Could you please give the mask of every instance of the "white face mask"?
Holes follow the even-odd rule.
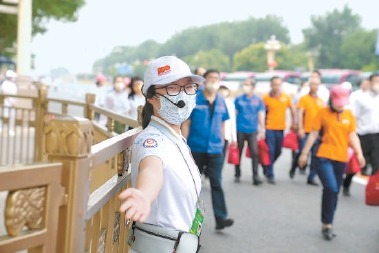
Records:
[[[161,107],[158,109],[158,113],[162,116],[163,119],[170,123],[174,125],[179,125],[188,119],[196,105],[196,95],[188,95],[182,91],[176,96],[168,96],[167,94],[165,98],[162,94],[160,97],[160,103]],[[185,104],[184,108],[180,108],[173,104],[174,103],[178,103],[181,99]],[[173,102],[172,104],[168,99]]]
[[[375,93],[379,93],[379,84],[373,84],[372,89]]]
[[[247,85],[243,85],[242,88],[244,93],[246,94],[250,94],[252,90],[252,87],[246,86]]]
[[[220,84],[218,83],[207,83],[206,82],[205,87],[209,92],[213,93],[217,92],[220,87]]]
[[[118,91],[120,91],[124,89],[125,88],[125,84],[122,82],[118,82],[114,84],[114,88]]]

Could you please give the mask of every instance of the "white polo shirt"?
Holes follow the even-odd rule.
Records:
[[[357,133],[360,135],[372,134],[379,133],[379,94],[375,94],[371,91],[366,91],[368,92],[361,93],[354,97],[353,102],[351,106],[352,111],[356,118],[357,124]]]
[[[162,188],[157,197],[151,206],[151,211],[145,223],[156,225],[165,228],[181,231],[189,232],[196,212],[196,203],[201,190],[201,179],[199,171],[183,136],[179,135],[167,124],[162,120],[152,115],[151,122],[136,138],[132,148],[132,159],[131,168],[132,186],[135,187],[139,171],[139,165],[142,159],[148,156],[157,156],[162,160],[163,166],[164,180]]]

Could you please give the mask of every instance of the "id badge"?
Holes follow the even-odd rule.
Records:
[[[193,221],[192,226],[190,230],[191,233],[195,235],[199,236],[201,235],[202,227],[204,221],[204,217],[200,209],[198,208],[197,207],[195,217]]]
[[[202,197],[200,197],[197,202],[195,216],[191,226],[190,233],[199,236],[201,235],[202,228],[204,220],[204,212],[205,212],[204,208],[204,204],[202,200]]]

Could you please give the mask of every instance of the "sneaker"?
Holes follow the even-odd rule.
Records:
[[[263,183],[263,182],[259,176],[253,176],[253,185],[259,185]]]
[[[221,230],[225,228],[225,227],[229,227],[233,225],[234,221],[235,220],[228,218],[230,219],[225,219],[217,221],[216,226],[215,230],[216,229],[217,230]]]
[[[275,185],[276,183],[274,179],[275,178],[269,178],[267,179],[268,183]]]
[[[290,168],[289,175],[291,179],[293,179],[295,174],[295,170],[291,169]]]
[[[309,185],[315,186],[319,186],[319,184],[313,180],[308,180],[307,183]]]
[[[323,228],[322,231],[323,236],[325,240],[329,240],[329,241],[333,239],[334,236],[335,238],[336,234],[334,234],[332,228],[330,228],[326,227],[328,228]]]

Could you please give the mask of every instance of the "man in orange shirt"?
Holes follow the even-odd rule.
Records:
[[[354,116],[350,110],[344,110],[344,108],[349,102],[349,90],[339,85],[332,87],[330,95],[329,107],[321,109],[318,114],[313,123],[312,131],[309,135],[305,145],[298,160],[300,168],[305,165],[307,161],[308,154],[314,143],[318,137],[321,130],[323,131],[322,140],[316,155],[318,157],[320,166],[316,166],[316,171],[323,186],[321,222],[322,220],[322,234],[326,240],[331,240],[335,235],[332,230],[332,226],[335,212],[337,206],[339,190],[343,180],[343,176],[348,158],[348,154],[347,150],[350,143],[354,150],[361,167],[365,166],[365,160],[363,156],[359,139],[356,132],[356,124]]]
[[[294,129],[295,127],[294,121],[295,111],[291,98],[286,94],[282,92],[282,81],[280,77],[274,76],[271,80],[271,92],[263,97],[263,101],[266,107],[266,142],[269,148],[271,165],[267,166],[264,166],[264,171],[265,175],[268,179],[268,183],[275,184],[273,168],[273,164],[280,155],[281,154],[283,139],[283,133],[286,127],[286,114],[287,108],[290,108],[292,120],[291,129]]]
[[[309,134],[312,130],[312,126],[315,119],[319,111],[323,108],[325,103],[317,94],[319,86],[321,82],[321,76],[320,72],[316,70],[312,72],[310,76],[309,81],[310,92],[306,95],[302,96],[299,101],[297,106],[298,110],[298,124],[299,150],[299,154],[300,154],[305,144]],[[318,183],[314,181],[316,174],[315,168],[317,165],[317,160],[316,153],[319,145],[320,139],[318,138],[315,143],[312,147],[311,151],[311,155],[310,172],[307,181],[307,183],[311,185],[318,186]],[[294,176],[297,165],[297,160],[292,165],[290,172],[290,178],[293,178]]]

